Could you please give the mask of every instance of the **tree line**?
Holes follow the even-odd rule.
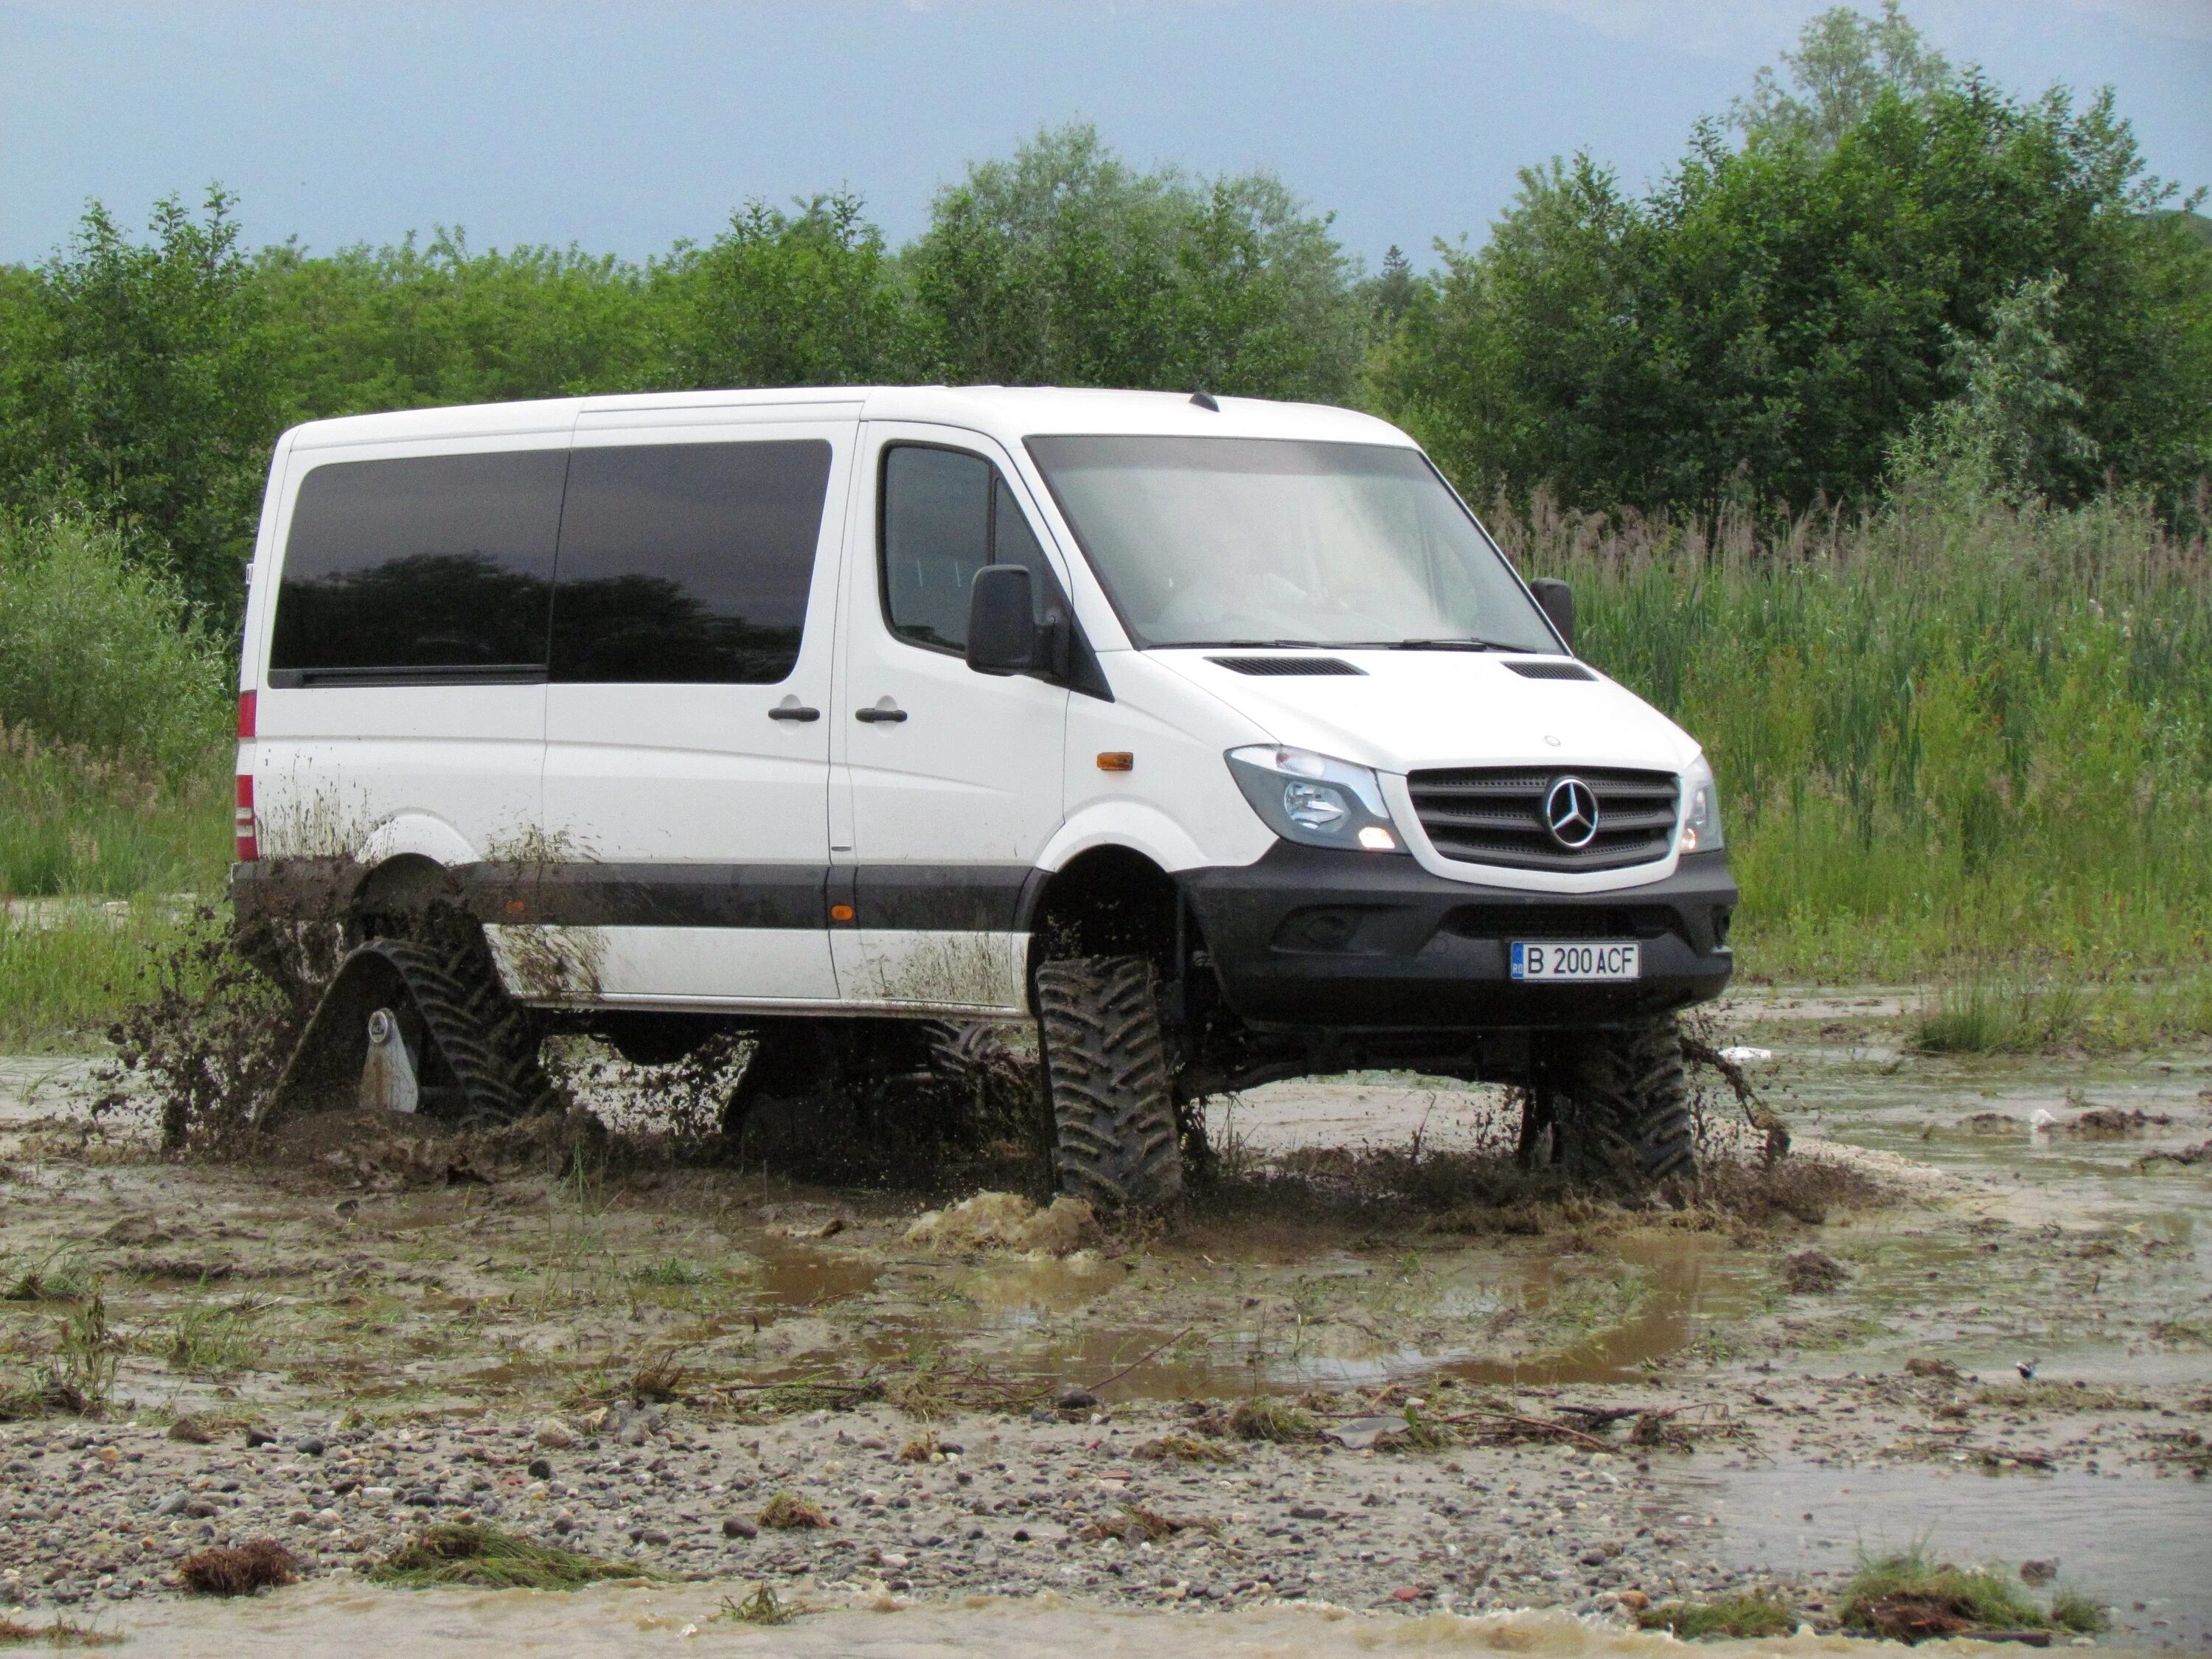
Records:
[[[941,190],[921,234],[895,250],[851,192],[741,207],[716,237],[641,262],[540,246],[478,251],[459,230],[318,256],[292,242],[249,248],[228,192],[160,202],[139,236],[95,203],[68,246],[39,265],[0,267],[0,504],[19,517],[77,510],[114,527],[219,625],[234,618],[270,442],[293,421],[364,410],[617,390],[911,381],[1139,386],[1358,404],[1407,426],[1473,497],[1543,495],[1583,510],[1793,513],[1870,503],[1909,471],[1966,467],[1990,489],[2065,504],[2115,489],[2145,494],[2169,518],[2202,525],[2212,459],[2212,255],[2197,202],[2150,175],[2111,94],[2017,96],[1943,61],[1889,0],[1879,15],[1824,13],[1729,112],[1698,125],[1673,171],[1641,195],[1586,155],[1531,167],[1485,242],[1439,242],[1436,273],[1419,274],[1396,249],[1371,273],[1346,253],[1330,222],[1265,172],[1208,177],[1131,167],[1084,125],[1051,131]]]

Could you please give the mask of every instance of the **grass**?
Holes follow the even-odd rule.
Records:
[[[194,769],[173,780],[97,754],[48,746],[27,728],[0,729],[0,892],[15,898],[62,896],[101,899],[220,890],[231,853],[231,756],[228,744],[210,752]]]
[[[1310,1412],[1266,1396],[1255,1396],[1240,1401],[1230,1414],[1229,1425],[1231,1432],[1243,1439],[1285,1443],[1317,1439],[1319,1428]]]
[[[107,1028],[149,990],[145,976],[151,964],[182,940],[191,924],[166,899],[133,901],[120,915],[94,908],[73,908],[56,916],[0,915],[0,1048],[9,1052],[82,1052],[100,1048]]]
[[[248,1311],[196,1302],[179,1312],[161,1349],[171,1369],[185,1375],[223,1376],[246,1369],[265,1351],[265,1345],[244,1328]]]
[[[87,1648],[118,1645],[126,1639],[120,1632],[100,1631],[69,1620],[57,1619],[45,1625],[34,1626],[0,1614],[0,1647],[40,1645],[58,1649],[74,1647]]]
[[[725,1596],[720,1609],[710,1618],[710,1622],[726,1621],[775,1627],[795,1621],[802,1609],[780,1600],[771,1586],[763,1582],[757,1583],[752,1594],[741,1602]]]
[[[2091,1631],[2102,1626],[2102,1610],[2079,1591],[2059,1591],[2048,1613],[2018,1583],[1989,1569],[1963,1568],[1935,1559],[1923,1546],[1911,1550],[1861,1561],[1845,1592],[1840,1621],[1848,1631],[1909,1641],[1982,1631]]]
[[[1857,520],[1815,517],[1773,531],[1737,516],[1705,524],[1499,509],[1492,526],[1528,569],[1575,583],[1583,654],[1679,720],[1707,746],[1723,786],[1731,866],[1746,893],[1735,937],[1743,970],[1784,980],[1967,981],[1933,1033],[1939,1042],[2040,1042],[2098,1012],[2053,1003],[2058,984],[2125,987],[2140,978],[2194,975],[2212,941],[2212,567],[2203,542],[2175,540],[2136,502],[2108,500],[2068,512],[2019,512],[1990,501],[1929,497]],[[2199,991],[2153,1012],[2180,1030],[2212,1029],[2212,998]],[[2022,998],[1971,986],[2000,963],[2036,994]]]
[[[1665,1629],[1681,1639],[1730,1638],[1757,1638],[1786,1635],[1795,1629],[1798,1619],[1786,1605],[1760,1592],[1749,1592],[1726,1596],[1710,1601],[1686,1601],[1649,1609],[1637,1615],[1640,1629]]]
[[[368,1571],[368,1577],[375,1583],[406,1588],[466,1585],[501,1589],[574,1589],[593,1583],[649,1577],[637,1567],[538,1542],[494,1528],[468,1523],[450,1523],[432,1527]]]

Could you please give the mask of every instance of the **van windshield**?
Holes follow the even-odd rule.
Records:
[[[1559,647],[1544,619],[1495,548],[1418,451],[1389,446],[1266,439],[1079,435],[1033,437],[1027,444],[1126,628],[1139,647],[1276,645],[1489,649],[1557,654]]]

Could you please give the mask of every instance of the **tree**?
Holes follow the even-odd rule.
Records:
[[[2070,354],[2054,332],[2063,277],[2021,280],[2012,294],[1992,307],[1987,337],[1966,337],[1949,330],[1951,374],[1962,390],[1918,419],[1892,452],[1892,473],[1900,481],[1922,478],[1961,483],[1977,491],[1997,491],[2020,504],[2059,492],[2067,468],[2098,459],[2098,446],[2077,424],[2086,400],[2068,380]]]
[[[1007,161],[981,163],[937,198],[930,228],[906,257],[946,374],[956,380],[996,383],[1128,386],[1340,399],[1351,394],[1364,342],[1364,324],[1349,289],[1350,267],[1323,217],[1314,216],[1272,175],[1256,173],[1198,182],[1171,168],[1140,174],[1115,157],[1088,125],[1044,131]]]
[[[1836,7],[1811,19],[1801,33],[1797,52],[1779,53],[1796,91],[1786,90],[1771,66],[1764,66],[1755,74],[1752,94],[1732,106],[1731,121],[1754,139],[1796,140],[1816,149],[1832,149],[1846,132],[1866,118],[1882,94],[1893,93],[1913,100],[1924,100],[1954,83],[1953,71],[1942,54],[1930,47],[1901,10],[1900,0],[1882,0],[1881,15],[1870,19],[1847,7]]]
[[[726,230],[704,250],[684,250],[656,271],[664,375],[669,383],[685,386],[793,386],[880,382],[920,378],[929,369],[922,326],[896,261],[887,252],[880,229],[864,219],[860,198],[842,191],[811,198],[789,215],[755,199],[734,215]]]
[[[1523,173],[1521,191],[1481,251],[1448,246],[1435,293],[1411,307],[1374,376],[1378,396],[1474,489],[1552,487],[1574,505],[1710,507],[1731,496],[1790,508],[1878,495],[1898,436],[1961,389],[1959,342],[1992,338],[2002,306],[2055,275],[2045,327],[2082,401],[2075,418],[2084,443],[2038,452],[2037,485],[2063,501],[2094,492],[2109,475],[2154,489],[2177,511],[2212,460],[2212,257],[2195,245],[2183,216],[2159,211],[2173,191],[2148,173],[2108,92],[2078,111],[2062,91],[2022,103],[1970,75],[1926,92],[1887,84],[1830,144],[1796,131],[1767,131],[1732,149],[1718,123],[1701,124],[1676,172],[1644,200],[1631,200],[1588,158]]]
[[[413,235],[379,249],[359,244],[317,258],[289,242],[262,252],[255,273],[268,309],[289,419],[309,418],[382,410],[635,389],[649,382],[658,360],[645,272],[615,258],[545,246],[473,251],[463,229],[439,228],[424,246]]]
[[[0,472],[14,481],[17,501],[76,501],[118,528],[132,556],[171,568],[198,611],[227,626],[242,609],[242,574],[277,403],[261,296],[240,243],[234,197],[211,186],[197,216],[176,197],[155,204],[149,242],[135,242],[100,203],[88,206],[71,245],[35,273],[14,276],[6,300],[5,361],[0,363]]]

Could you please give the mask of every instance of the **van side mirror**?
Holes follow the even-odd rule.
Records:
[[[988,674],[1005,675],[1028,672],[1038,666],[1039,639],[1033,612],[1032,575],[1027,566],[996,563],[979,569],[972,580],[967,630],[966,660],[971,670]]]
[[[1575,647],[1575,606],[1570,586],[1565,580],[1537,577],[1529,582],[1530,591],[1571,651]]]

